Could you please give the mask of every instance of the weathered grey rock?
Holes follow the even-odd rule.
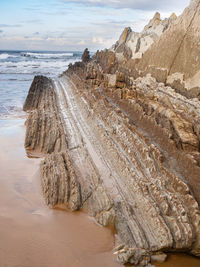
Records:
[[[168,28],[173,21],[177,18],[175,14],[174,13],[167,19],[161,20],[160,15],[157,11],[153,18],[145,27],[141,33],[133,32],[131,28],[129,27],[124,29],[119,39],[116,43],[111,49],[113,51],[118,54],[122,54],[123,55],[125,59],[138,59],[142,58],[143,55],[150,47]]]
[[[51,80],[41,76],[35,78],[29,92],[24,108],[29,114],[26,124],[27,128],[25,144],[28,154],[39,153],[46,157],[41,164],[41,174],[43,190],[47,204],[53,207],[62,203],[72,210],[83,208],[101,224],[105,226],[113,225],[117,232],[120,245],[115,251],[119,262],[140,266],[147,266],[153,260],[162,261],[165,257],[164,252],[186,252],[200,257],[200,216],[198,202],[200,203],[200,153],[199,149],[200,139],[200,101],[196,98],[189,99],[178,91],[156,80],[155,75],[145,75],[146,67],[142,69],[142,77],[138,77],[138,73],[133,74],[130,62],[123,59],[119,65],[119,54],[108,50],[97,52],[89,62],[80,62],[70,66],[68,70],[57,79]],[[164,25],[158,13],[144,30],[147,31]],[[122,51],[131,33],[128,27],[119,40]],[[192,11],[199,1],[193,1],[189,9],[185,11],[186,16]],[[171,32],[178,19],[170,18],[173,20],[166,32]],[[141,44],[139,40],[136,51],[141,51]],[[191,21],[186,17],[185,22]],[[146,52],[141,61],[146,57]],[[137,67],[143,66],[139,63]]]
[[[48,206],[49,204],[52,208],[58,204],[64,204],[73,211],[78,210],[82,206],[81,199],[81,188],[71,163],[68,155],[65,151],[61,153],[54,153],[47,155],[45,159],[41,163],[41,167],[40,165],[42,180],[42,184],[43,192]]]
[[[86,63],[90,61],[90,54],[88,48],[86,48],[83,53],[82,58],[82,62]]]
[[[174,157],[179,150],[189,156],[195,150],[198,154],[197,143],[197,137],[193,131],[192,122],[180,114],[176,113],[171,107],[178,104],[173,98],[177,93],[173,91],[172,96],[168,95],[171,105],[167,109],[159,100],[159,94],[163,95],[166,89],[159,89],[159,84],[149,76],[143,79],[138,79],[133,82],[136,93],[127,99],[123,94],[133,89],[123,89],[121,95],[129,109],[126,116],[119,112],[118,104],[113,105],[108,102],[107,98],[100,89],[95,89],[94,77],[89,74],[89,78],[85,80],[85,74],[83,70],[74,72],[73,68],[73,74],[68,73],[73,83],[69,86],[69,82],[64,75],[59,80],[43,83],[45,89],[38,90],[36,85],[35,90],[41,93],[41,98],[35,93],[32,85],[30,92],[38,100],[39,104],[34,104],[37,108],[30,111],[29,117],[27,121],[28,150],[39,151],[46,155],[44,160],[41,164],[41,175],[44,195],[47,203],[51,206],[64,204],[72,210],[87,208],[90,215],[94,217],[102,225],[114,225],[121,241],[125,246],[117,251],[118,259],[123,262],[144,266],[150,261],[151,254],[161,251],[187,251],[196,255],[200,254],[200,235],[199,228],[200,222],[198,205],[192,196],[188,187],[184,181],[179,178],[183,175],[179,164],[179,175],[169,167],[170,163],[163,154],[164,144],[150,136],[154,130],[151,126],[144,135],[144,129],[140,130],[144,119],[149,121],[158,120],[158,125],[153,125],[158,132],[160,125],[171,133],[175,132],[174,142],[168,137],[175,145],[170,156],[178,165],[181,158]],[[191,108],[191,116],[195,119],[192,109],[192,101],[182,98],[178,101],[183,104],[186,100],[185,107]],[[122,72],[116,72],[116,81],[125,82],[126,78]],[[99,69],[94,70],[96,66],[95,60],[93,66],[89,63],[87,70],[98,74]],[[54,130],[53,136],[48,127],[42,126],[46,120]],[[134,117],[129,117],[130,107],[135,108]],[[139,127],[134,127],[129,121],[138,121]],[[198,168],[193,161],[192,169]],[[55,143],[55,135],[58,145],[50,145]],[[135,106],[128,102],[134,100]],[[140,114],[140,121],[137,118],[136,114]],[[36,126],[32,129],[33,122]],[[119,106],[122,111],[125,108]],[[167,125],[173,125],[172,129]],[[166,149],[164,153],[170,153]],[[34,106],[30,104],[30,109]],[[85,86],[90,89],[86,90]]]
[[[156,254],[151,256],[151,261],[153,262],[157,262],[162,263],[166,261],[167,257],[167,255],[163,253],[159,254]]]
[[[160,81],[165,82],[176,88],[180,93],[188,97],[199,97],[200,93],[200,89],[199,85],[200,79],[200,62],[199,57],[200,49],[199,45],[200,39],[200,1],[191,1],[190,6],[186,8],[182,15],[178,17],[160,37],[158,41],[154,42],[150,48],[145,53],[137,67],[142,73],[150,73]]]

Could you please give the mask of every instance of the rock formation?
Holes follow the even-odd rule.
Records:
[[[150,261],[166,258],[165,252],[186,252],[200,257],[200,215],[198,203],[200,204],[200,104],[199,99],[184,94],[180,91],[169,86],[166,81],[162,83],[156,77],[155,73],[143,65],[148,56],[150,63],[151,59],[151,53],[159,43],[163,45],[163,53],[154,58],[161,69],[159,56],[164,57],[165,49],[163,42],[177,27],[181,27],[181,21],[187,21],[188,14],[198,5],[199,1],[193,1],[190,6],[181,17],[161,21],[158,13],[145,28],[145,32],[160,27],[162,34],[156,37],[154,42],[138,62],[128,57],[134,57],[131,48],[127,45],[130,35],[134,35],[130,28],[126,29],[113,49],[97,52],[92,59],[79,62],[69,66],[68,70],[58,78],[53,80],[42,76],[35,77],[24,105],[24,110],[28,112],[27,127],[25,145],[29,156],[40,155],[45,157],[41,164],[41,175],[43,191],[47,204],[53,207],[58,204],[63,204],[72,210],[87,209],[89,214],[95,218],[97,222],[105,226],[114,225],[118,236],[118,245],[115,250],[118,260],[123,264],[128,263],[140,266],[146,266]],[[141,52],[142,46],[137,44],[135,54]],[[185,42],[186,35],[180,44]],[[175,60],[171,69],[175,68]],[[123,53],[121,58],[118,53]],[[182,71],[187,72],[187,68]]]
[[[82,62],[86,63],[89,62],[90,58],[90,54],[88,48],[86,48],[83,53],[82,58]]]
[[[190,97],[200,97],[200,85],[199,87],[200,79],[200,62],[199,57],[200,49],[199,45],[200,39],[200,1],[192,1],[191,5],[185,9],[184,13],[176,20],[174,25],[167,30],[157,42],[155,42],[140,62],[138,68],[143,71],[153,73],[156,78],[158,71],[162,70],[165,74],[160,81],[165,82],[175,87],[183,94]],[[146,63],[148,66],[145,70]],[[150,71],[147,69],[150,68]]]
[[[141,33],[134,32],[129,26],[129,28],[125,28],[119,39],[116,43],[116,44],[110,49],[116,53],[117,57],[123,59],[123,57],[127,58],[138,59],[142,58],[143,55],[156,40],[166,31],[173,21],[177,18],[175,14],[174,13],[167,19],[161,20],[160,15],[160,13],[156,12],[153,18],[145,27]]]
[[[182,15],[177,18],[174,13],[169,19],[162,20],[161,22],[159,13],[156,13],[154,17],[141,33],[136,33],[129,29],[127,36],[126,35],[126,28],[117,44],[110,50],[117,52],[117,56],[122,61],[125,59],[135,59],[131,67],[136,69],[137,76],[144,76],[149,73],[159,81],[169,85],[176,89],[181,94],[189,98],[194,97],[200,98],[200,62],[199,58],[200,48],[200,0],[193,0],[190,4],[184,11]],[[124,36],[127,38],[123,39]]]

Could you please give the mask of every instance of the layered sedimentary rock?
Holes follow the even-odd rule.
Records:
[[[139,64],[138,69],[142,72],[149,72],[159,79],[158,72],[163,71],[162,79],[160,75],[160,80],[175,87],[186,96],[192,97],[196,97],[200,96],[200,85],[199,87],[200,79],[200,62],[199,57],[200,49],[199,45],[200,39],[200,1],[191,1],[190,7],[186,8],[184,12],[174,23],[161,37],[158,41],[154,43],[150,49],[146,53]]]
[[[27,152],[30,156],[34,151],[34,156],[39,156],[44,153],[51,153],[54,151],[60,152],[64,148],[66,144],[66,139],[60,119],[58,116],[58,112],[56,104],[56,95],[53,86],[53,81],[43,76],[35,77],[30,89],[29,93],[24,105],[24,111],[29,111],[29,115],[26,124],[28,130],[26,134],[25,143],[25,147]]]
[[[119,52],[107,50],[98,52],[91,59],[87,49],[82,57],[82,61],[69,66],[68,70],[56,79],[52,80],[42,76],[35,77],[30,89],[24,108],[29,114],[26,124],[27,128],[25,146],[30,156],[43,155],[44,159],[41,164],[41,175],[43,191],[47,204],[53,207],[59,204],[64,204],[73,211],[83,208],[103,226],[114,225],[118,236],[118,245],[114,251],[120,262],[141,266],[145,266],[154,259],[165,259],[163,252],[181,251],[200,256],[200,215],[198,203],[200,203],[200,104],[199,99],[186,96],[176,89],[155,79],[153,73],[142,73],[141,78],[138,69],[149,50],[145,52],[139,63],[127,58],[122,62],[119,56]],[[157,14],[145,29],[164,25]],[[127,36],[132,32],[128,28],[114,49],[127,42]],[[161,36],[149,49],[153,48],[167,32],[171,32],[173,27],[169,26]],[[199,1],[195,1],[185,12],[189,12]],[[175,22],[180,18],[171,23],[177,27]]]
[[[168,28],[173,21],[177,18],[175,14],[173,13],[169,18],[162,20],[161,21],[160,13],[156,12],[153,18],[145,27],[141,33],[135,32],[129,27],[124,29],[124,30],[119,39],[116,43],[110,50],[115,52],[118,58],[122,60],[125,58],[140,59],[143,55],[149,48]]]
[[[96,79],[85,79],[85,66],[81,65],[74,71],[69,70],[70,82],[64,74],[59,80],[51,81],[43,77],[36,77],[31,88],[25,107],[30,112],[27,124],[26,146],[28,151],[35,150],[46,155],[41,164],[42,185],[47,204],[54,206],[58,204],[65,204],[72,210],[87,208],[90,215],[95,217],[98,222],[105,226],[114,224],[121,243],[116,252],[120,261],[124,263],[128,262],[145,266],[150,261],[152,256],[163,251],[186,251],[199,256],[199,212],[198,205],[191,193],[190,188],[198,196],[198,189],[197,185],[199,170],[198,164],[193,155],[199,156],[197,145],[197,136],[192,132],[190,123],[180,115],[176,126],[172,105],[179,105],[173,102],[176,93],[171,89],[171,97],[166,95],[164,88],[157,89],[155,80],[149,77],[144,80],[135,80],[135,89],[118,89],[105,88],[105,80],[101,80],[103,86],[94,86]],[[180,104],[186,103],[194,113],[191,103],[186,99],[180,98]],[[144,92],[151,82],[152,92]],[[37,106],[34,101],[28,101],[29,98],[40,100]],[[48,121],[51,126],[47,127],[41,127]],[[172,129],[163,127],[173,124]],[[38,91],[36,84],[40,84],[40,90]],[[156,122],[156,117],[160,117],[160,122]],[[44,145],[48,139],[48,146]],[[121,81],[123,75],[119,75]],[[142,90],[146,97],[142,96]],[[160,95],[160,101],[156,100]],[[38,126],[32,128],[32,124]],[[92,70],[90,78],[94,73]],[[176,138],[172,138],[173,133]],[[190,177],[187,176],[190,171]]]
[[[128,65],[135,69],[135,77],[144,76],[149,73],[159,81],[169,85],[176,89],[181,94],[189,98],[195,97],[200,98],[200,62],[199,58],[200,48],[200,0],[193,0],[190,4],[184,11],[182,15],[177,18],[174,14],[168,19],[161,21],[158,13],[156,13],[154,17],[141,33],[135,33],[129,28],[124,30],[119,40],[111,50],[115,52],[120,62],[129,60]],[[126,64],[125,69],[127,66],[127,61]]]

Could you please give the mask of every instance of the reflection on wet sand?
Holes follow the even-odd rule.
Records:
[[[0,267],[46,267],[81,267],[85,266],[92,267],[109,267],[120,266],[115,260],[112,254],[114,240],[112,232],[108,229],[99,226],[85,214],[80,212],[75,213],[49,209],[45,204],[40,190],[39,167],[40,159],[28,159],[23,148],[24,136],[24,120],[15,120],[13,121],[0,121],[0,220],[0,235],[1,239],[0,246]]]
[[[24,120],[4,121],[0,121],[0,221],[0,267],[87,267],[115,267],[120,266],[112,255],[112,251],[114,240],[112,232],[105,228],[98,226],[94,221],[85,214],[81,212],[64,212],[61,207],[55,210],[50,209],[45,205],[40,187],[39,168],[40,159],[30,159],[26,157],[23,147],[24,137]],[[161,264],[155,263],[156,267],[200,267],[200,260],[183,254],[169,256],[167,262]]]
[[[197,258],[184,254],[180,254],[182,253],[178,254],[168,255],[168,260],[166,262],[162,263],[159,263],[153,264],[157,267],[200,267],[200,260]]]

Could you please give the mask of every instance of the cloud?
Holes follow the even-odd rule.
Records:
[[[174,10],[181,8],[181,9],[189,4],[189,0],[176,1],[172,0],[122,0],[124,1],[118,0],[57,0],[66,3],[72,3],[81,4],[87,6],[97,6],[102,7],[121,8],[135,9],[146,10],[169,10],[173,7]]]
[[[14,25],[10,24],[0,24],[0,27],[5,28],[13,28],[18,27],[16,28],[21,27],[23,26],[20,24],[12,24]]]
[[[82,40],[78,42],[77,45],[86,45],[86,41],[84,40]]]
[[[103,38],[101,37],[93,37],[92,42],[92,43],[96,43],[103,44],[104,42]]]
[[[20,22],[24,24],[24,23],[27,24],[25,23],[32,24],[43,24],[43,21],[39,19],[34,19],[30,20],[25,20]]]
[[[25,12],[26,16],[21,16],[21,20],[17,20],[13,15],[13,20],[1,21],[9,24],[0,24],[0,30],[6,29],[6,33],[0,34],[1,41],[0,44],[0,49],[17,49],[50,50],[75,50],[82,51],[86,46],[92,51],[111,47],[117,40],[125,27],[129,26],[135,31],[141,31],[143,28],[153,16],[156,10],[160,12],[162,18],[169,17],[172,11],[179,14],[189,2],[189,0],[176,1],[173,5],[171,0],[163,0],[159,1],[153,0],[77,0],[51,0],[48,6],[46,6],[46,1],[36,0],[33,5],[28,7],[32,8],[32,13]],[[177,12],[177,7],[180,7],[179,11]],[[65,14],[65,18],[60,16]],[[53,19],[48,15],[54,16]],[[43,24],[41,28],[39,24]]]
[[[104,47],[109,47],[114,44],[115,40],[111,38],[107,39],[102,38],[104,37],[99,36],[95,37],[97,36],[94,36],[91,41],[92,44],[95,44],[95,46]]]
[[[3,33],[3,30],[0,30],[0,33]]]

